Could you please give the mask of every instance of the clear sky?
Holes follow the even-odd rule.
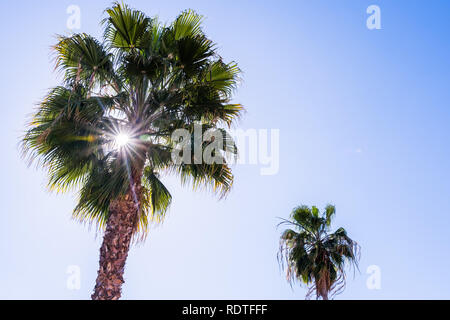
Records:
[[[244,72],[243,83],[237,92],[235,101],[245,105],[247,112],[238,127],[245,129],[280,129],[280,169],[277,175],[261,176],[259,165],[235,165],[235,187],[227,199],[221,201],[207,192],[194,192],[179,185],[178,178],[164,178],[175,199],[164,224],[152,229],[146,243],[131,249],[126,269],[123,299],[303,299],[306,291],[298,286],[292,290],[279,270],[276,257],[280,232],[276,227],[279,217],[287,217],[294,206],[302,204],[324,207],[329,201],[338,207],[334,227],[344,226],[362,248],[359,274],[349,277],[346,291],[337,299],[410,299],[450,298],[450,234],[450,163],[449,159],[450,119],[450,39],[449,1],[316,0],[304,1],[184,1],[130,0],[129,5],[169,22],[183,9],[191,8],[206,16],[205,26],[206,34],[216,42],[224,59],[237,61]],[[18,151],[18,142],[32,108],[58,80],[51,61],[50,48],[55,42],[55,34],[68,34],[66,8],[73,4],[81,8],[81,31],[100,36],[99,22],[110,1],[41,1],[11,1],[0,9],[2,117],[1,135],[0,226],[0,298],[52,299],[89,299],[97,274],[100,240],[94,231],[71,220],[71,212],[75,204],[75,195],[55,195],[47,192],[44,172],[26,166]],[[367,7],[373,4],[380,6],[382,30],[370,30],[366,27]],[[375,264],[381,271],[381,290],[368,290],[366,268]],[[72,264],[81,269],[81,289],[67,289],[67,268]]]

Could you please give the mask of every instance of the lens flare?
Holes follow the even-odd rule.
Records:
[[[115,144],[118,148],[122,148],[126,146],[130,141],[130,137],[127,134],[123,133],[119,133],[115,138]]]

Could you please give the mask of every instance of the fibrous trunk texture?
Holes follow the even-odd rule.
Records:
[[[131,187],[129,191],[124,197],[111,201],[107,223],[102,245],[100,249],[100,264],[94,292],[91,296],[92,300],[118,300],[121,296],[121,288],[124,281],[123,277],[125,265],[133,235],[136,229],[139,215],[140,183],[136,183]]]
[[[328,300],[328,294],[330,290],[330,286],[331,287],[329,279],[328,274],[327,272],[323,272],[326,273],[318,280],[316,280],[316,292],[317,298],[321,297],[324,300]]]

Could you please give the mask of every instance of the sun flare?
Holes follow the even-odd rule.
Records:
[[[126,134],[124,133],[120,133],[116,135],[115,140],[115,145],[119,148],[125,147],[129,142],[130,141],[130,137]]]

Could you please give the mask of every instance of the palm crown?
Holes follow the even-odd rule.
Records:
[[[217,53],[215,45],[205,35],[201,27],[202,17],[191,10],[181,13],[171,25],[163,26],[154,18],[147,17],[144,13],[117,3],[106,10],[107,16],[103,21],[105,39],[101,42],[86,34],[74,34],[68,37],[60,36],[54,48],[56,67],[63,74],[64,84],[53,88],[39,106],[23,139],[24,152],[32,162],[35,158],[48,169],[50,188],[63,192],[74,187],[79,187],[79,200],[73,215],[81,221],[95,222],[102,228],[108,219],[111,202],[133,189],[139,203],[139,222],[136,228],[145,234],[149,221],[162,219],[171,202],[171,195],[159,178],[161,173],[178,173],[184,182],[191,182],[195,186],[209,186],[223,195],[231,188],[233,177],[225,159],[227,154],[236,154],[236,147],[225,130],[240,114],[243,108],[238,104],[231,104],[230,99],[237,82],[240,71],[235,63],[225,63]],[[192,133],[198,124],[202,130],[217,130],[227,142],[219,152],[224,161],[210,164],[194,162],[174,163],[171,156],[181,145],[172,139],[172,133],[181,127]],[[126,136],[127,143],[117,145],[117,135]],[[134,184],[139,187],[138,195],[133,188]]]
[[[291,227],[283,232],[280,241],[279,262],[286,271],[287,279],[291,284],[297,280],[302,282],[309,286],[307,298],[314,294],[318,297],[327,300],[330,292],[333,296],[343,291],[345,284],[345,266],[347,262],[356,267],[359,259],[359,248],[356,242],[349,238],[344,228],[337,229],[334,233],[330,233],[331,221],[336,211],[334,206],[328,205],[322,215],[316,207],[299,206],[292,211],[291,220],[284,220],[279,224]]]

